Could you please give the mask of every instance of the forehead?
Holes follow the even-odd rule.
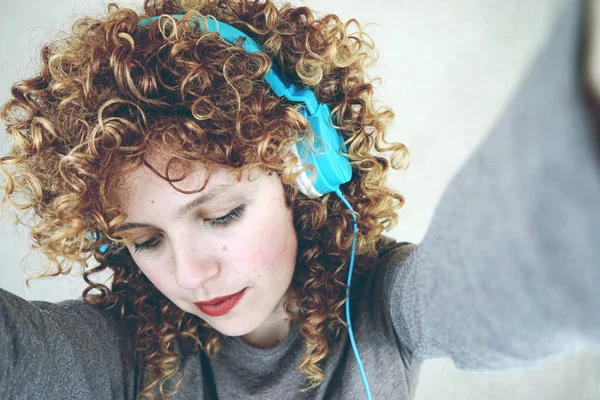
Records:
[[[253,183],[265,173],[258,168],[231,169],[222,166],[208,165],[200,161],[186,161],[162,155],[151,155],[144,164],[130,171],[125,172],[115,192],[115,196],[119,206],[125,209],[144,199],[161,199],[166,196],[173,200],[187,198],[189,194],[194,194],[222,187],[242,187]]]

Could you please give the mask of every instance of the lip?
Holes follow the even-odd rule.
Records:
[[[234,294],[227,296],[215,298],[205,302],[197,302],[193,303],[200,311],[209,316],[216,317],[224,315],[230,312],[237,304],[241,299],[245,293],[246,287],[244,289]]]

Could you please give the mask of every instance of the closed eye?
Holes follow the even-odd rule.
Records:
[[[214,227],[226,227],[243,216],[246,207],[245,203],[231,210],[228,214],[218,218],[214,218],[210,220],[209,224]]]
[[[140,244],[134,243],[134,249],[136,253],[142,251],[146,250],[151,249],[157,246],[160,242],[159,238],[155,236],[144,242]]]
[[[216,227],[223,228],[228,226],[242,217],[246,209],[246,205],[242,204],[231,211],[227,214],[221,217],[210,219],[208,220],[211,227]],[[142,243],[133,243],[134,247],[134,251],[137,253],[141,251],[150,250],[154,248],[159,245],[161,240],[159,236],[155,236]]]

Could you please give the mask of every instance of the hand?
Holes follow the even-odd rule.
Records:
[[[596,0],[587,0],[584,8],[585,30],[583,61],[583,75],[584,83],[591,92],[597,103],[600,103],[600,2]]]

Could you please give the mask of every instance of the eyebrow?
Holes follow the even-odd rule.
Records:
[[[174,218],[181,218],[193,210],[202,205],[220,198],[232,190],[234,184],[221,184],[210,190],[202,192],[199,196],[194,199],[177,210],[174,214]],[[144,223],[129,222],[122,225],[118,228],[117,232],[126,231],[131,229],[152,227],[152,225]]]

